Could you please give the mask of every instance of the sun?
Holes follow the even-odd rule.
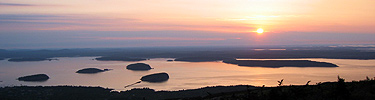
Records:
[[[261,28],[258,28],[256,32],[259,34],[261,34],[265,31]]]

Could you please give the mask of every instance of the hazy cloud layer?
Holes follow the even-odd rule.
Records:
[[[36,6],[38,5],[27,4],[13,3],[0,3],[0,6]]]
[[[260,36],[254,33],[225,33],[201,31],[20,31],[14,32],[0,32],[0,46],[2,49],[13,48],[85,48],[106,47],[110,47],[114,48],[119,47],[138,47],[161,46],[248,46],[271,45],[310,45],[333,44],[375,44],[373,40],[374,34],[354,34],[346,33],[348,34],[336,33],[320,33],[298,32],[271,33]]]
[[[209,0],[193,1],[195,0],[159,0],[155,1],[151,0],[96,0],[92,1],[82,0],[65,0],[56,2],[48,0],[2,0],[0,4],[0,48],[39,48],[112,47],[170,46],[242,46],[265,45],[310,45],[333,44],[375,44],[374,36],[375,38],[375,17],[374,0],[362,0],[358,1],[348,0],[312,0],[308,1],[294,0],[222,0],[213,2]],[[254,32],[259,28],[263,28],[265,32],[261,36]]]

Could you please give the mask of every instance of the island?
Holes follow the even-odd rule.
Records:
[[[143,63],[134,63],[136,64],[131,64],[127,65],[126,69],[131,70],[140,71],[144,71],[152,69],[154,69],[150,67],[150,65]]]
[[[169,75],[167,73],[163,72],[161,73],[157,73],[144,76],[141,78],[141,81],[152,82],[163,82],[168,80],[169,79]]]
[[[86,68],[76,71],[76,73],[85,74],[92,74],[102,72],[108,71],[111,69],[103,69],[103,70],[95,68]]]
[[[167,60],[167,62],[171,62],[175,60]]]
[[[39,82],[45,81],[49,79],[49,76],[45,74],[36,74],[34,75],[30,75],[17,78],[17,80],[22,81]]]
[[[325,62],[320,62],[308,60],[241,60],[231,59],[227,59],[222,61],[224,62],[222,63],[233,64],[240,66],[255,67],[269,67],[273,68],[286,67],[339,67],[336,65],[331,63]]]
[[[7,61],[14,62],[19,62],[34,61],[46,61],[46,60],[50,61],[54,60],[58,60],[58,59],[44,58],[36,58],[32,57],[34,58],[12,58]]]
[[[107,56],[103,57],[95,58],[95,60],[102,61],[141,61],[146,60],[148,59],[140,58],[132,58],[120,56]]]

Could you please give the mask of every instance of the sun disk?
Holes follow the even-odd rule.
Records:
[[[265,31],[261,28],[258,28],[257,31],[258,34],[261,34]]]

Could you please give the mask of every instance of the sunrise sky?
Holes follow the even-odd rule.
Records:
[[[347,44],[375,44],[375,0],[60,0],[0,0],[0,49],[47,48],[77,48],[138,47],[161,46],[247,46],[270,45],[323,45],[330,44],[334,45]],[[260,27],[265,31],[261,34],[256,32]]]

